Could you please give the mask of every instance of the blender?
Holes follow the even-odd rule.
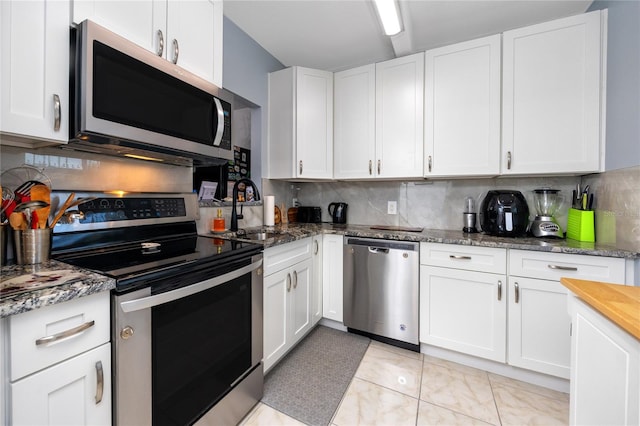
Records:
[[[531,233],[536,237],[549,237],[564,238],[563,231],[553,216],[558,210],[562,202],[562,198],[559,194],[560,190],[547,188],[542,188],[533,190],[535,204],[537,213],[530,229]]]

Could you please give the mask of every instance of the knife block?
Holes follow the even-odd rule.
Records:
[[[586,242],[595,242],[594,211],[592,210],[579,210],[570,208],[568,212],[567,229],[566,238]]]

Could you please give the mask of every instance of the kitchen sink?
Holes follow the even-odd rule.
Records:
[[[246,232],[240,231],[236,233],[236,238],[257,241],[261,241],[266,240],[277,237],[284,234],[282,232],[266,230],[252,230]]]

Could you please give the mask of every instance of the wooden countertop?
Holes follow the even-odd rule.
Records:
[[[636,338],[640,340],[640,287],[629,286],[568,278],[561,278],[561,283],[580,298],[614,323],[625,330]]]

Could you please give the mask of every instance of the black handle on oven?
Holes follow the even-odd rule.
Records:
[[[122,302],[120,304],[121,309],[125,312],[132,312],[150,308],[156,306],[195,294],[209,289],[221,284],[231,281],[257,269],[262,265],[262,259],[259,259],[258,261],[228,273],[188,286],[163,293],[145,297],[138,299]]]

